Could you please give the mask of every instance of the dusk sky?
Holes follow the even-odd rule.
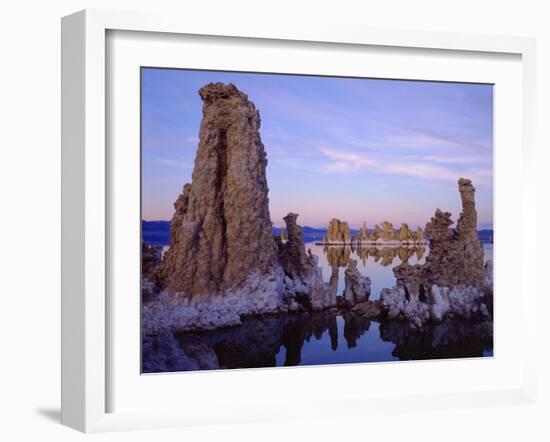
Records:
[[[186,183],[190,182],[197,147],[202,105],[197,89],[210,82],[232,82],[255,103],[262,120],[260,132],[268,157],[267,175],[271,218],[276,227],[284,224],[282,219],[289,211],[299,213],[299,224],[325,228],[332,217],[348,221],[352,227],[359,227],[365,220],[369,228],[386,219],[398,227],[404,221],[414,228],[425,225],[437,208],[452,212],[455,222],[461,209],[457,182],[459,177],[471,178],[475,186],[479,228],[493,227],[493,88],[489,85],[235,73],[158,69],[142,69],[142,215],[145,220],[170,220],[173,214],[173,203]]]

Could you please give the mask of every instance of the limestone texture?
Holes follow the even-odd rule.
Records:
[[[253,103],[232,84],[213,83],[205,86],[198,91],[203,101],[203,116],[200,128],[199,141],[192,178],[192,184],[186,184],[174,205],[175,210],[170,229],[170,247],[162,264],[161,275],[170,292],[194,297],[207,296],[213,293],[220,293],[243,286],[252,272],[269,278],[275,271],[277,253],[273,237],[268,205],[268,190],[266,176],[267,155],[259,135],[260,117]]]

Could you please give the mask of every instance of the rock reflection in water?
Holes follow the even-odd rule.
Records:
[[[423,332],[411,331],[407,323],[395,322],[380,323],[362,318],[350,312],[340,315],[326,311],[291,315],[285,314],[246,319],[240,326],[208,332],[171,334],[162,336],[144,336],[142,349],[143,361],[143,372],[155,372],[267,367],[365,362],[460,357],[478,357],[492,354],[492,327],[487,324],[463,324],[456,322],[447,322],[426,327]]]
[[[332,268],[337,267],[347,267],[351,256],[352,250],[351,246],[324,246],[323,249],[329,264]]]
[[[347,348],[353,348],[357,346],[357,340],[364,334],[369,331],[371,325],[370,320],[364,318],[364,317],[356,315],[350,312],[346,312],[343,316],[344,320],[344,337],[347,343]]]
[[[492,356],[493,346],[493,338],[492,334],[493,326],[492,321],[481,322],[457,321],[447,321],[427,325],[421,330],[413,330],[406,326],[400,321],[388,321],[382,323],[380,327],[380,335],[382,340],[394,343],[395,347],[392,354],[402,360],[414,360]]]
[[[332,286],[336,288],[337,295],[342,295],[344,288],[344,270],[348,265],[351,259],[358,260],[358,269],[362,276],[368,276],[372,281],[370,299],[378,299],[381,290],[385,287],[392,287],[396,283],[392,268],[402,263],[408,263],[412,265],[424,262],[428,247],[416,245],[407,246],[355,245],[332,245],[328,246],[309,243],[305,246],[319,257],[319,264],[323,271],[324,280],[329,281]]]
[[[375,262],[385,267],[392,265],[397,256],[399,259],[400,263],[407,263],[411,257],[415,256],[417,261],[420,261],[426,253],[426,247],[424,246],[338,246],[323,246],[323,251],[326,256],[328,264],[332,267],[347,267],[351,257],[355,254],[361,261],[365,265],[370,256]]]
[[[336,316],[326,312],[318,314],[306,314],[288,317],[288,321],[285,321],[280,344],[286,348],[286,357],[284,363],[285,366],[291,366],[300,365],[303,347],[305,342],[309,342],[313,337],[318,340],[321,340],[325,331],[328,331],[331,349],[334,351],[338,348],[338,333],[336,320]]]

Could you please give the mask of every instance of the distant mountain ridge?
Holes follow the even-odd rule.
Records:
[[[146,221],[142,220],[142,240],[149,244],[160,245],[168,245],[169,243],[170,221]]]
[[[170,221],[158,220],[160,221],[148,221],[142,220],[142,233],[143,239],[147,244],[162,245],[168,245],[169,241]],[[327,228],[315,228],[307,226],[303,226],[303,233],[305,242],[323,239],[327,232]],[[493,243],[493,229],[483,229],[478,231],[478,238],[485,243]],[[275,235],[279,235],[281,230],[279,227],[273,227],[273,231]],[[350,233],[353,235],[357,235],[357,229],[350,229]]]

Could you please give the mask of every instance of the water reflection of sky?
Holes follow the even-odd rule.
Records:
[[[306,244],[306,249],[311,249],[312,253],[319,257],[319,265],[322,269],[324,282],[328,282],[332,271],[331,264],[339,266],[338,295],[344,291],[344,271],[350,258],[357,260],[360,273],[371,278],[371,299],[378,299],[380,292],[383,288],[394,286],[396,281],[392,269],[403,262],[403,258],[408,257],[408,263],[412,265],[424,263],[429,250],[427,246],[423,248],[383,248],[379,247],[367,249],[363,251],[353,249],[349,247],[336,246],[326,247],[311,242]],[[493,258],[493,244],[483,244],[485,261]]]
[[[385,342],[380,339],[379,322],[372,322],[368,323],[367,328],[361,331],[360,335],[355,342],[355,346],[350,346],[350,340],[344,336],[345,324],[345,320],[341,315],[336,318],[337,325],[339,346],[335,349],[331,348],[330,341],[329,330],[325,331],[318,340],[315,336],[311,336],[304,345],[301,357],[301,365],[317,365],[331,363],[331,364],[350,363],[391,361],[399,359],[391,354],[396,345],[391,342]],[[286,348],[282,345],[276,356],[277,366],[284,366],[286,358]]]

